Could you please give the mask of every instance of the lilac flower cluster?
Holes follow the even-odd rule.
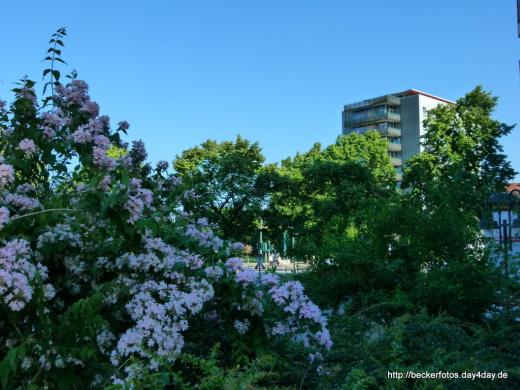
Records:
[[[61,101],[67,105],[73,105],[75,104],[81,106],[87,103],[90,99],[88,92],[88,84],[84,81],[75,79],[66,85],[59,85],[55,88],[56,98]]]
[[[87,124],[79,126],[71,135],[72,142],[82,145],[92,145],[93,162],[95,166],[109,170],[113,170],[117,164],[117,160],[108,156],[107,153],[110,147],[110,141],[106,135],[108,124],[108,120],[103,117],[98,117],[100,118],[92,117]]]
[[[33,140],[25,138],[21,140],[17,148],[19,150],[23,152],[26,156],[30,156],[37,152],[37,148]]]
[[[81,104],[80,111],[83,112],[89,113],[91,116],[95,116],[99,115],[99,106],[96,102],[89,100],[87,100]]]
[[[332,341],[327,326],[327,320],[322,314],[318,306],[311,302],[304,292],[303,286],[297,281],[291,281],[278,286],[274,286],[269,289],[269,293],[274,302],[280,306],[289,316],[286,323],[286,328],[282,324],[278,324],[273,334],[287,333],[287,329],[296,334],[293,338],[297,341],[303,342],[305,346],[310,346],[311,340],[315,341],[319,345],[328,349],[332,348]],[[308,325],[303,325],[304,333],[299,333],[302,326],[301,320],[305,320],[309,322],[312,327],[318,327],[319,330],[313,333]]]
[[[252,283],[258,278],[257,273],[253,270],[249,268],[243,270],[236,273],[236,282],[244,286],[246,286]]]
[[[115,335],[109,330],[108,329],[104,329],[100,332],[99,332],[96,338],[99,349],[100,350],[102,354],[109,355],[109,350],[113,347],[113,343],[116,339]]]
[[[127,121],[120,121],[118,124],[118,128],[126,132],[129,129],[130,125]]]
[[[121,270],[125,268],[135,271],[137,270],[148,273],[153,272],[174,280],[185,280],[184,276],[180,278],[177,272],[172,271],[176,266],[180,264],[189,269],[193,270],[200,269],[203,265],[203,260],[199,255],[183,250],[179,250],[166,243],[161,238],[156,238],[146,235],[144,239],[144,245],[147,252],[139,254],[126,253],[116,259],[115,263],[117,268]]]
[[[9,222],[10,218],[10,214],[9,210],[5,207],[0,207],[0,230]]]
[[[87,124],[79,126],[76,131],[71,134],[71,138],[75,143],[82,144],[87,144],[93,141],[96,135],[102,135],[104,132],[104,125],[102,121],[98,118],[91,118]]]
[[[29,261],[32,252],[27,241],[18,239],[14,239],[6,243],[6,245],[0,248],[0,299],[5,304],[13,311],[20,311],[31,300],[33,293],[33,288],[31,285],[38,276],[44,279],[47,277],[47,269],[39,264],[36,266]]]
[[[66,224],[58,224],[51,228],[46,232],[37,237],[37,248],[40,249],[47,244],[52,244],[58,242],[64,242],[73,247],[79,248],[81,245],[81,237],[79,233],[74,233],[70,225]]]
[[[41,115],[42,125],[42,131],[44,135],[48,140],[54,138],[58,131],[64,124],[64,120],[56,113],[46,112]]]
[[[230,250],[235,251],[241,253],[243,253],[245,249],[245,244],[240,242],[234,242],[229,245]]]
[[[202,310],[204,303],[211,299],[214,294],[213,287],[205,280],[196,281],[191,279],[184,287],[189,291],[182,291],[178,283],[158,282],[151,280],[146,282],[135,285],[131,290],[132,297],[126,308],[135,325],[128,329],[119,337],[116,347],[110,354],[112,364],[116,366],[120,364],[121,359],[135,355],[148,362],[147,369],[154,370],[158,369],[161,361],[173,363],[181,351],[184,345],[184,339],[182,334],[188,327],[187,318],[198,313]],[[127,379],[131,379],[135,373],[134,368],[126,371]]]
[[[133,224],[143,216],[144,211],[145,207],[150,208],[152,204],[153,200],[153,195],[151,191],[147,189],[141,187],[142,183],[140,179],[133,178],[130,183],[128,194],[128,199],[124,207],[130,214],[128,221],[129,223]]]
[[[17,208],[21,211],[30,211],[41,207],[41,204],[38,199],[33,198],[20,194],[11,193],[7,193],[4,197],[4,202]]]
[[[109,170],[113,170],[116,165],[116,160],[113,158],[107,155],[110,145],[109,139],[104,135],[100,134],[96,134],[93,138],[94,143],[93,152],[93,161],[95,165],[101,168],[105,168]]]
[[[250,321],[247,319],[243,320],[245,321],[235,320],[233,324],[233,325],[236,330],[240,335],[244,335],[248,330],[250,326]]]
[[[186,235],[191,238],[196,240],[201,247],[206,248],[210,248],[215,252],[219,251],[222,247],[224,243],[222,239],[217,236],[209,226],[206,219],[201,218],[195,223],[191,223],[187,225],[185,232]]]
[[[254,316],[262,316],[264,309],[264,301],[269,298],[288,316],[283,320],[277,321],[271,326],[266,327],[269,336],[282,336],[291,335],[293,341],[301,343],[307,348],[311,348],[315,351],[320,348],[331,349],[332,341],[327,326],[327,320],[318,307],[305,295],[303,287],[300,282],[292,281],[281,284],[278,276],[270,273],[265,274],[259,279],[255,271],[244,267],[242,259],[236,257],[228,259],[225,263],[226,272],[234,281],[243,287],[242,300],[233,304],[236,309]],[[234,326],[240,334],[244,334],[248,329],[244,324],[244,320],[235,320]],[[318,360],[319,352],[315,352],[310,358],[313,362]],[[215,270],[211,269],[208,275],[214,274]],[[250,290],[250,286],[258,287]]]
[[[224,273],[223,269],[219,266],[211,266],[206,268],[205,268],[204,272],[208,278],[214,281],[216,281],[220,279],[224,274]]]
[[[156,165],[156,170],[160,172],[162,171],[166,171],[168,169],[169,165],[167,161],[161,160]]]
[[[14,170],[12,166],[7,164],[3,164],[4,160],[2,156],[0,156],[0,191],[1,191],[10,183],[14,181]]]
[[[38,199],[33,198],[23,195],[19,194],[7,193],[4,197],[4,202],[17,208],[21,211],[30,211],[41,207],[41,204]]]
[[[132,147],[129,153],[130,156],[132,160],[132,163],[137,165],[140,164],[146,160],[147,156],[147,154],[144,143],[142,140],[132,141]]]

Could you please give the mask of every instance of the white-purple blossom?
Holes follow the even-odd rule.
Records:
[[[17,149],[21,151],[26,155],[31,155],[37,152],[37,148],[33,140],[25,138],[20,141],[18,145]]]
[[[225,263],[225,264],[228,269],[228,270],[236,272],[243,270],[243,263],[242,259],[237,257],[232,257],[234,258],[229,258]]]
[[[234,321],[233,326],[240,335],[244,335],[248,330],[250,326],[250,321],[247,319],[242,320],[244,321],[236,320]]]
[[[23,195],[19,194],[7,193],[4,197],[4,202],[17,208],[21,211],[30,211],[35,209],[41,207],[41,204],[38,199],[33,198]]]
[[[0,299],[13,311],[20,311],[31,300],[33,293],[33,288],[32,284],[39,274],[41,278],[46,278],[46,268],[40,265],[36,266],[29,260],[32,254],[29,244],[26,240],[15,239],[8,242],[2,247],[0,247]]]
[[[0,162],[0,191],[4,189],[8,184],[14,181],[14,170],[12,166],[7,164],[3,164],[1,160]]]
[[[0,207],[0,230],[9,222],[10,218],[10,214],[9,210],[5,207]]]

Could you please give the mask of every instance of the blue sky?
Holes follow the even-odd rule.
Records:
[[[100,104],[102,112],[110,116],[114,124],[124,119],[131,123],[130,138],[145,140],[151,161],[172,160],[176,154],[207,139],[228,140],[239,134],[261,145],[269,163],[311,148],[313,142],[332,143],[341,131],[341,113],[343,104],[412,87],[453,100],[481,84],[500,98],[495,117],[509,124],[520,123],[520,77],[519,72],[520,40],[517,36],[515,0],[457,0],[418,1],[414,0],[320,1],[302,0],[196,1],[45,1],[4,1],[0,8],[0,31],[2,43],[0,58],[0,97],[8,101],[13,83],[25,74],[36,80],[41,79],[42,61],[49,37],[58,27],[66,26],[69,33],[64,54],[69,66],[65,70],[77,69],[80,77],[89,83],[92,98]],[[516,171],[520,171],[520,128],[502,141]]]

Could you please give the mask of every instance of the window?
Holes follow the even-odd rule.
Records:
[[[427,111],[426,107],[422,107],[422,113],[423,117],[426,117],[427,115]]]

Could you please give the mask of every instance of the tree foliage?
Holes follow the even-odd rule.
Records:
[[[251,239],[254,223],[259,214],[269,189],[269,182],[264,179],[263,170],[264,157],[258,143],[252,143],[238,135],[235,142],[226,141],[221,143],[209,140],[199,146],[183,151],[181,155],[176,157],[173,164],[176,172],[190,191],[183,200],[183,206],[185,210],[195,216],[207,218],[210,222],[218,225],[223,235],[241,241],[247,241]]]
[[[342,251],[343,239],[355,233],[362,215],[368,205],[395,192],[395,175],[387,153],[387,142],[376,132],[369,132],[363,135],[354,134],[339,137],[335,143],[323,149],[318,143],[309,151],[283,161],[278,170],[270,203],[265,215],[274,235],[281,238],[281,230],[287,230],[297,239],[297,246],[291,251],[298,256],[313,255],[322,260]]]

